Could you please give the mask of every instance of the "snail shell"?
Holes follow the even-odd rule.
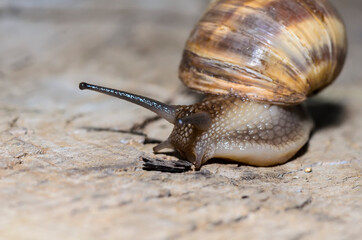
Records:
[[[347,43],[344,25],[340,17],[330,4],[324,0],[217,0],[211,2],[207,10],[192,32],[186,44],[179,72],[180,79],[189,87],[206,93],[227,95],[231,94],[248,98],[252,100],[282,105],[291,105],[301,103],[309,96],[330,84],[339,74],[343,66],[346,55]]]

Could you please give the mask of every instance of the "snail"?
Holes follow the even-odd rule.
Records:
[[[213,0],[191,33],[186,43],[179,69],[179,78],[189,88],[206,93],[206,97],[201,102],[190,105],[168,105],[149,98],[117,90],[81,82],[80,89],[89,89],[123,99],[151,110],[175,126],[168,139],[153,148],[156,153],[168,147],[175,149],[198,169],[211,158],[227,159],[254,166],[272,166],[287,162],[305,145],[313,128],[313,122],[303,104],[306,99],[318,92],[334,81],[341,71],[345,60],[347,49],[346,31],[343,22],[334,8],[325,0]]]

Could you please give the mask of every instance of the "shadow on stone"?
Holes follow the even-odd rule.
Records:
[[[203,166],[205,165],[214,164],[231,165],[236,165],[238,167],[242,166],[246,166],[247,165],[236,161],[235,161],[227,159],[219,158],[213,158],[207,161],[207,162],[203,164]]]
[[[286,162],[292,161],[298,158],[303,156],[308,150],[309,146],[309,139],[308,141],[294,156],[289,160]],[[284,164],[279,164],[281,165],[285,164],[283,163]]]
[[[308,110],[315,124],[315,127],[313,132],[316,132],[322,129],[334,126],[337,126],[341,124],[346,117],[346,113],[345,108],[346,107],[341,104],[334,102],[327,101],[320,99],[310,99],[306,104]]]

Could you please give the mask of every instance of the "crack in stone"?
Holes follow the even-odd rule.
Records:
[[[10,120],[9,127],[11,128],[15,127],[17,122],[19,118],[18,116],[16,117],[11,121]]]
[[[142,134],[146,135],[142,132],[147,126],[147,125],[151,124],[151,123],[156,121],[162,118],[158,116],[152,116],[154,117],[149,117],[145,119],[140,123],[135,123],[129,130],[129,132],[136,134]]]
[[[234,223],[238,223],[247,219],[251,213],[255,213],[259,211],[262,208],[259,206],[254,209],[250,210],[247,214],[238,216],[239,217],[232,218],[232,219],[227,221],[223,220],[219,220],[211,223],[213,226],[217,226],[228,225]]]
[[[172,197],[171,191],[167,189],[165,189],[161,190],[157,195],[146,196],[148,197],[144,198],[144,201],[147,201],[155,199],[169,198]]]
[[[20,159],[25,157],[29,154],[26,152],[24,152],[16,156],[15,157],[15,158]],[[23,163],[22,162],[21,160],[19,164]]]
[[[295,236],[290,239],[292,240],[298,240],[302,239],[311,234],[311,232],[301,232],[303,233],[299,233]]]
[[[6,169],[5,170],[13,169],[15,166],[20,165],[24,162],[23,161],[18,159],[17,161],[12,162],[8,164],[7,165],[7,166],[2,169]]]
[[[129,130],[124,130],[116,128],[98,127],[82,127],[80,128],[90,132],[109,132],[120,133],[136,135],[141,136],[147,137],[146,134],[138,132],[132,132]]]
[[[304,169],[308,167],[325,166],[332,166],[345,165],[350,164],[355,162],[358,163],[362,163],[362,160],[358,159],[354,159],[350,160],[335,161],[331,162],[318,162],[311,164],[308,165],[303,168]]]
[[[24,141],[16,137],[14,137],[4,142],[4,145],[0,145],[1,147],[5,145],[6,146],[6,150],[10,157],[14,159],[17,159],[12,163],[8,164],[7,169],[9,168],[13,168],[14,166],[19,165],[23,163],[22,159],[28,156],[39,155],[45,154],[45,150],[43,148],[36,145],[30,142]]]
[[[285,175],[294,174],[298,172],[303,171],[303,169],[298,169],[298,170],[286,172],[279,174],[278,174],[277,178],[283,178]]]
[[[90,132],[108,132],[119,133],[135,135],[144,137],[145,138],[142,143],[145,144],[156,144],[161,143],[161,141],[157,139],[149,138],[146,133],[140,132],[134,132],[130,130],[124,130],[115,128],[111,128],[93,127],[83,127],[80,129],[83,129]]]
[[[306,199],[303,203],[296,205],[295,206],[286,208],[285,211],[293,210],[294,209],[301,210],[312,203],[312,197],[308,197],[310,198]]]
[[[77,119],[82,117],[85,115],[82,113],[78,114],[77,114],[66,120],[65,123],[66,126],[70,124]]]

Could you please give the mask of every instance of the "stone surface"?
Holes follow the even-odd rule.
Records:
[[[349,36],[349,54],[344,71],[336,82],[307,104],[317,124],[307,148],[291,161],[283,165],[267,168],[259,168],[215,161],[202,167],[201,171],[193,171],[173,153],[154,155],[151,148],[158,142],[165,139],[172,128],[167,122],[153,118],[153,114],[136,106],[105,96],[78,90],[78,82],[86,81],[123,89],[173,103],[185,103],[194,101],[196,97],[185,90],[177,79],[177,69],[184,43],[191,28],[205,7],[207,1],[184,0],[180,1],[159,0],[137,1],[132,0],[104,1],[19,1],[0,1],[0,239],[251,239],[360,239],[362,232],[360,225],[362,221],[362,119],[362,78],[360,72],[362,57],[362,4],[361,0],[332,1],[345,19]]]

